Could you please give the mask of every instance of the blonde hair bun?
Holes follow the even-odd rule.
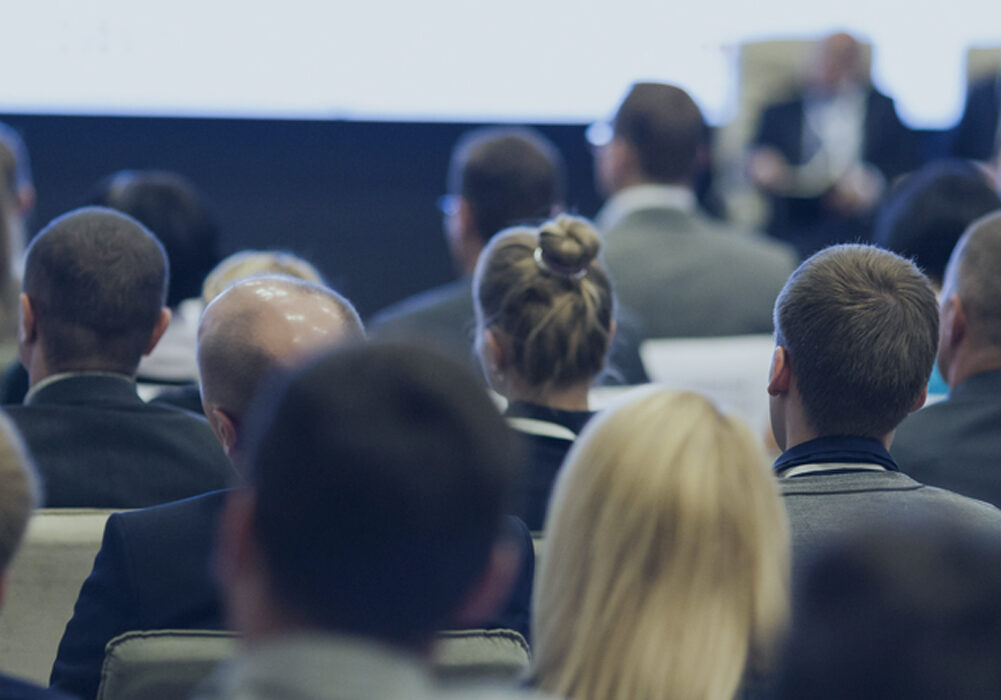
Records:
[[[561,215],[541,228],[538,235],[538,243],[542,259],[547,267],[555,273],[567,276],[574,276],[582,274],[596,258],[600,249],[600,239],[598,233],[592,225],[583,218],[565,215]]]

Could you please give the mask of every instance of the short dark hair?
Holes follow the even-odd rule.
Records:
[[[937,349],[939,316],[936,299],[926,277],[910,262],[893,253],[870,245],[834,245],[811,256],[794,271],[777,298],[774,313],[776,343],[786,349],[808,421],[820,435],[851,435],[881,438],[894,429],[913,409],[927,385]]]
[[[991,186],[978,167],[966,161],[948,159],[931,163],[902,181],[891,190],[880,209],[874,232],[874,240],[880,245],[911,259],[936,283],[941,286],[950,255],[961,235],[972,222],[983,215],[1001,208],[1001,198]]]
[[[398,345],[371,344],[337,349],[290,376],[282,388],[268,387],[255,398],[247,425],[250,484],[256,500],[254,528],[274,594],[280,606],[320,627],[409,646],[425,642],[454,613],[486,567],[499,528],[516,458],[509,428],[482,388],[466,369],[421,349]]]
[[[553,144],[538,132],[525,128],[496,127],[473,130],[464,135],[453,150],[448,176],[449,193],[460,195],[471,207],[477,230],[484,242],[497,232],[513,225],[538,222],[552,215],[554,206],[562,201],[565,195],[565,168],[561,154]]]
[[[106,208],[86,206],[54,219],[35,238],[27,250],[23,286],[35,313],[43,355],[53,372],[96,368],[133,374],[149,342],[166,298],[167,263],[163,247],[152,233],[131,217]]]
[[[997,661],[1001,648],[1001,544],[993,533],[974,532],[938,518],[931,520],[867,523],[868,527],[830,545],[807,566],[797,586],[793,624],[783,667],[778,675],[776,698],[787,700],[810,698],[815,700],[896,698],[970,700],[1001,696],[1001,665]]]
[[[174,308],[183,300],[201,295],[203,280],[219,261],[219,230],[193,184],[181,174],[167,171],[140,171],[127,170],[114,173],[100,182],[90,196],[88,204],[108,207],[132,216],[155,234],[164,246],[170,265],[167,305]]]
[[[958,244],[949,267],[949,280],[955,278],[955,289],[945,290],[946,293],[958,293],[963,305],[970,329],[970,335],[981,345],[1001,348],[1001,274],[1001,211],[984,216],[973,222]]]
[[[707,127],[700,109],[686,91],[671,84],[642,82],[633,85],[619,107],[614,119],[614,135],[634,147],[642,174],[651,181],[666,183],[679,183],[688,181],[697,174],[699,147],[707,142]]]

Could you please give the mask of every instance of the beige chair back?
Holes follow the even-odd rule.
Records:
[[[24,542],[9,570],[6,597],[0,612],[0,671],[12,674],[47,685],[50,672],[65,626],[70,618],[82,584],[91,570],[95,556],[100,547],[107,518],[114,511],[90,509],[41,509],[31,517]]]
[[[189,697],[196,686],[209,675],[217,664],[233,656],[236,649],[236,639],[232,633],[204,630],[160,630],[127,632],[108,643],[97,699],[102,700],[172,700]],[[530,648],[524,638],[512,629],[450,631],[441,633],[433,655],[433,662],[436,675],[447,682],[492,681],[514,681],[528,669]]]
[[[966,56],[966,74],[968,84],[991,76],[1001,72],[1001,46],[977,46],[968,48]]]

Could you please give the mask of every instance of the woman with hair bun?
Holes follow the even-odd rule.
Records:
[[[543,692],[574,700],[729,700],[766,689],[753,681],[769,671],[788,616],[789,536],[785,511],[772,476],[749,428],[720,412],[701,395],[657,389],[645,392],[593,419],[575,443],[556,482],[546,525],[546,545],[534,591],[532,684]]]
[[[495,235],[481,254],[474,275],[474,300],[477,324],[477,349],[490,385],[509,400],[507,415],[513,427],[528,436],[531,457],[516,504],[516,511],[534,531],[541,529],[552,484],[563,460],[577,434],[592,415],[587,403],[590,386],[604,366],[614,332],[612,288],[609,279],[597,259],[601,243],[597,232],[585,219],[563,215],[536,228],[512,228]]]

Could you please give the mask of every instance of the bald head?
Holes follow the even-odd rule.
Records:
[[[198,332],[198,357],[203,405],[207,418],[228,451],[253,396],[263,378],[276,366],[288,366],[323,349],[363,339],[364,331],[357,313],[348,301],[328,288],[288,277],[268,276],[246,280],[231,287],[216,298],[203,313]],[[233,435],[223,436],[228,427],[219,425],[219,420],[229,421]]]
[[[957,295],[961,302],[966,322],[966,333],[972,343],[985,348],[993,348],[1001,353],[1001,275],[997,274],[1001,267],[1001,212],[995,212],[977,220],[969,227],[954,249],[947,268],[942,294],[944,300]]]
[[[847,33],[837,33],[827,37],[820,42],[814,56],[811,77],[812,83],[820,90],[833,91],[843,84],[860,82],[863,78],[862,50],[856,39]]]

